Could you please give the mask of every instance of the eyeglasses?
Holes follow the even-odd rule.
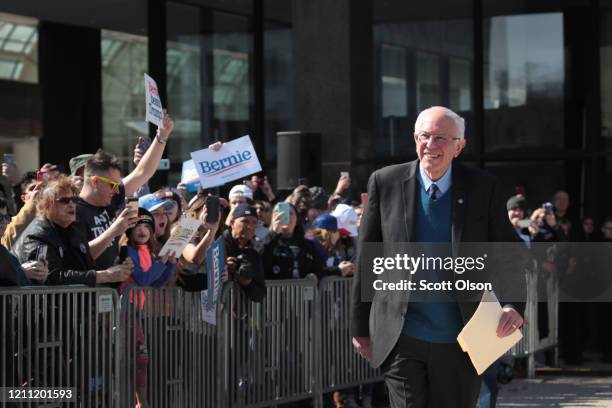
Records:
[[[92,176],[92,178],[98,179],[103,182],[108,184],[111,185],[112,191],[114,192],[118,192],[119,190],[120,183],[116,182],[115,181],[105,177],[96,175],[97,176]]]
[[[55,200],[57,202],[62,204],[67,205],[71,203],[76,203],[78,199],[78,196],[73,196],[69,197],[62,197]]]
[[[462,138],[456,137],[448,137],[437,135],[430,134],[426,132],[415,133],[415,140],[421,143],[425,144],[429,143],[431,138],[433,144],[437,146],[444,146],[452,140],[459,140]]]

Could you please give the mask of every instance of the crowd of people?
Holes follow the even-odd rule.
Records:
[[[20,174],[15,164],[3,163],[0,181],[0,286],[10,286],[83,284],[88,286],[109,285],[122,292],[130,285],[157,287],[177,286],[191,292],[206,289],[206,253],[211,244],[222,236],[226,259],[223,279],[235,281],[253,302],[260,302],[266,294],[265,280],[304,278],[310,274],[320,278],[331,275],[350,277],[355,273],[356,242],[362,209],[361,202],[351,200],[347,195],[351,181],[347,175],[341,175],[332,194],[319,186],[298,185],[286,198],[278,197],[264,173],[257,174],[231,187],[227,196],[219,197],[219,190],[201,190],[191,197],[184,185],[162,187],[151,193],[148,184],[172,135],[173,123],[166,113],[163,125],[146,151],[138,143],[134,152],[134,170],[124,176],[118,159],[102,150],[70,159],[70,174],[63,174],[58,165],[46,164],[38,171]],[[571,218],[569,194],[560,190],[551,198],[551,205],[529,210],[524,193],[510,197],[507,203],[508,216],[517,233],[529,246],[531,242],[575,242],[612,241],[612,218],[607,218],[598,229],[590,216],[582,219]],[[201,224],[194,238],[181,253],[158,254],[185,211],[195,211]],[[582,363],[582,338],[574,329],[563,332],[565,357],[569,362]],[[566,269],[571,263],[559,253],[556,258],[546,260]],[[571,325],[580,319],[566,307],[566,325]],[[611,360],[610,341],[605,341],[604,359]],[[215,197],[218,207],[208,206],[209,197]],[[221,142],[209,147],[218,151]],[[218,214],[209,214],[212,208],[218,209]],[[135,199],[138,206],[130,205]]]

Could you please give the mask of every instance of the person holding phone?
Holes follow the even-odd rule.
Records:
[[[87,239],[82,228],[76,221],[76,210],[77,192],[69,177],[61,176],[47,183],[40,193],[40,198],[37,203],[38,215],[25,230],[11,250],[22,264],[31,261],[46,261],[48,268],[48,276],[46,284],[53,285],[84,284],[90,286],[95,286],[99,284],[119,282],[124,280],[132,273],[133,267],[131,260],[119,265],[115,265],[105,269],[96,269],[91,255]]]
[[[100,149],[91,157],[87,160],[84,170],[84,184],[77,203],[77,220],[86,227],[87,238],[91,249],[91,253],[97,267],[103,269],[113,265],[119,253],[118,240],[127,229],[135,225],[136,217],[131,217],[129,211],[125,211],[125,196],[130,197],[154,175],[173,129],[174,123],[164,111],[163,128],[158,129],[156,137],[134,170],[123,178],[121,174],[121,165],[117,158]]]
[[[206,257],[206,252],[213,241],[219,228],[220,212],[219,198],[215,196],[206,196],[199,207],[189,211],[198,211],[198,218],[202,224],[191,243],[187,245],[183,252],[183,257],[186,262],[184,266],[190,271],[195,272],[204,264]]]
[[[264,248],[263,256],[266,279],[301,279],[312,273],[318,277],[322,274],[322,262],[313,243],[305,238],[303,225],[298,220],[298,210],[287,202],[279,202],[274,208],[272,218],[270,242]]]

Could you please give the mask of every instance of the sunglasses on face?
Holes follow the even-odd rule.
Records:
[[[93,179],[99,180],[111,186],[113,192],[118,192],[119,190],[120,183],[105,177],[101,176],[92,176]]]
[[[78,197],[79,196],[72,196],[70,197],[62,197],[55,200],[57,202],[61,204],[67,205],[71,203],[75,203],[76,204]]]

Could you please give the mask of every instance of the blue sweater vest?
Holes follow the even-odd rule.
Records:
[[[456,338],[463,326],[462,320],[457,303],[453,302],[410,302],[401,334],[421,340],[436,343],[456,343]],[[419,191],[417,195],[415,217],[415,242],[452,242],[452,188],[433,202],[423,187],[419,182]],[[425,279],[432,281],[441,278],[431,271],[416,273],[416,280]],[[445,257],[452,255],[449,253],[435,253],[424,255]]]

